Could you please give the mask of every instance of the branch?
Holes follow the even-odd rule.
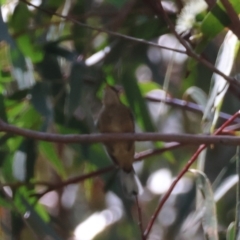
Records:
[[[123,140],[130,141],[155,141],[172,142],[176,142],[184,144],[198,145],[203,144],[216,144],[235,145],[240,145],[240,137],[221,135],[223,136],[218,136],[199,134],[196,135],[192,134],[173,134],[149,133],[120,133],[112,134],[114,133],[98,134],[67,134],[67,135],[47,133],[35,131],[34,130],[22,129],[6,123],[0,120],[0,132],[5,132],[24,137],[33,139],[51,142],[62,143],[68,144],[71,143],[88,143],[107,142]]]
[[[65,181],[60,182],[56,184],[52,184],[44,191],[40,193],[34,194],[32,195],[35,196],[38,198],[40,198],[47,193],[54,190],[62,188],[68,185],[78,183],[86,180],[93,177],[98,176],[105,173],[112,171],[112,170],[117,168],[117,166],[116,165],[113,165],[106,167],[96,171],[90,173],[75,177]],[[37,181],[36,184],[38,184]]]
[[[212,64],[194,52],[192,49],[184,39],[177,33],[173,24],[168,16],[164,10],[161,0],[157,1],[156,2],[157,5],[155,7],[155,2],[154,0],[154,4],[152,0],[150,0],[150,5],[153,9],[156,13],[157,12],[159,17],[163,17],[166,22],[168,25],[171,31],[175,36],[179,42],[183,45],[186,50],[186,54],[199,62],[200,62],[212,71],[221,76],[228,82],[232,85],[237,87],[240,88],[240,83],[233,78],[224,74],[223,72],[218,69]],[[159,12],[155,11],[158,10],[159,10]],[[146,1],[149,3],[147,0],[144,1]]]
[[[159,155],[167,151],[169,151],[183,146],[186,144],[176,143],[169,143],[168,145],[162,148],[158,149],[149,149],[135,154],[134,161],[139,161],[145,158],[151,157],[152,156]]]
[[[46,187],[48,188],[44,191],[40,193],[35,194],[32,196],[38,196],[36,197],[40,198],[47,193],[56,189],[62,188],[70,184],[78,183],[87,179],[93,177],[106,173],[112,170],[117,168],[116,164],[111,166],[107,167],[90,173],[72,178],[65,181],[60,182],[56,184],[53,184],[46,181],[23,182],[7,183],[0,183],[0,188],[7,187],[5,186],[12,188],[12,189],[16,189],[23,186],[32,187],[37,185]],[[183,144],[174,143],[170,143],[169,146],[159,149],[152,149],[141,152],[135,154],[135,161],[139,161],[145,158],[155,155],[160,154],[166,151],[183,146]],[[139,210],[138,208],[138,212],[139,214]],[[141,217],[141,215],[138,216]]]
[[[207,146],[206,144],[202,145],[201,145],[191,158],[187,163],[186,165],[178,175],[176,179],[175,179],[166,193],[161,200],[150,221],[144,233],[144,236],[146,240],[148,236],[159,213],[167,200],[175,187],[184,174],[188,171],[191,166],[196,160],[198,156]],[[239,111],[236,113],[218,129],[216,130],[214,134],[216,135],[219,134],[229,125],[240,115],[240,111]]]
[[[181,109],[187,110],[198,113],[203,113],[204,109],[203,107],[197,104],[183,100],[175,98],[168,97],[166,98],[147,96],[145,98],[150,101],[157,102],[162,102],[171,106],[178,107],[183,108]],[[231,115],[223,112],[220,112],[219,117],[224,120],[227,120],[231,118]],[[233,121],[240,124],[240,119],[238,118],[237,118]]]
[[[207,146],[205,145],[201,145],[195,153],[188,162],[184,168],[173,182],[168,190],[161,200],[148,225],[144,233],[145,238],[146,240],[148,236],[158,215],[162,208],[165,203],[169,197],[175,187],[179,181],[188,170],[195,161],[199,155]]]
[[[186,51],[168,47],[161,45],[158,44],[150,41],[146,41],[146,40],[133,37],[121,34],[116,32],[101,28],[88,25],[81,22],[71,17],[62,15],[58,13],[50,11],[41,7],[35,5],[25,0],[21,0],[21,2],[23,2],[30,6],[34,7],[36,9],[40,10],[45,13],[50,15],[54,15],[64,19],[72,22],[82,27],[86,28],[100,32],[103,32],[113,36],[138,43],[156,47],[159,48],[169,50],[183,54],[186,54]]]

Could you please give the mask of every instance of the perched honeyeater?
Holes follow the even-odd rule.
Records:
[[[97,125],[100,132],[103,133],[134,133],[135,128],[134,125],[134,120],[130,109],[121,103],[118,94],[117,90],[111,86],[106,85],[103,96],[103,105],[99,116]],[[115,164],[119,166],[121,172],[120,175],[123,188],[127,195],[134,195],[138,194],[141,188],[140,182],[135,173],[132,165],[134,161],[135,148],[134,141],[123,141],[119,141],[107,142],[104,144],[106,148],[108,154]]]

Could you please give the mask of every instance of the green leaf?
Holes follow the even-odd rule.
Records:
[[[0,4],[2,4],[2,5],[6,3],[8,1],[6,0],[0,0]]]
[[[226,239],[229,240],[235,240],[236,239],[235,236],[235,230],[236,226],[235,228],[235,222],[234,222],[230,223],[230,224],[227,229]]]
[[[29,66],[26,61],[21,51],[17,47],[15,42],[9,34],[8,26],[7,25],[3,20],[2,16],[2,12],[0,10],[0,24],[1,34],[0,39],[1,41],[5,41],[9,44],[10,48],[10,53],[12,65],[11,68],[11,73],[13,77],[17,82],[20,89],[29,88],[27,87],[32,86],[33,82],[35,81],[33,73],[33,70],[29,68]],[[22,24],[21,20],[20,22],[19,20],[20,24]]]
[[[93,164],[97,166],[98,168],[102,168],[107,166],[112,163],[109,157],[104,150],[104,147],[100,144],[91,144],[89,151],[89,161]]]
[[[31,14],[31,13],[28,9],[27,4],[21,2],[20,1],[16,7],[15,6],[14,12],[11,19],[10,24],[10,25],[16,32],[20,31],[25,30],[28,25],[29,25],[29,21]]]
[[[31,40],[29,35],[25,34],[17,38],[16,42],[17,42],[19,48],[24,55],[25,57],[29,57],[32,61],[34,63],[36,63],[42,61],[44,54],[43,56],[43,52],[41,48],[34,45],[34,44]]]
[[[53,143],[45,142],[41,141],[40,143],[39,141],[39,150],[43,155],[46,158],[56,171],[61,177],[66,178],[66,174],[63,163],[62,162],[57,153],[57,151]]]
[[[205,37],[211,39],[213,38],[225,28],[223,27],[228,27],[231,22],[230,18],[229,17],[221,3],[221,1],[217,1],[217,3],[214,7],[211,12],[210,11],[204,19],[201,25],[201,30]],[[237,14],[239,14],[240,12],[240,7],[239,0],[229,0],[229,2],[232,6]]]
[[[224,29],[224,25],[228,25],[230,24],[230,20],[227,15],[225,11],[218,5],[220,4],[216,4],[216,5],[211,12],[210,11],[204,19],[201,25],[201,30],[204,35],[208,38],[211,39],[214,37]],[[221,22],[218,20],[221,19]]]
[[[53,120],[53,108],[51,104],[49,84],[48,84],[45,82],[41,82],[36,84],[35,84],[33,88],[31,89],[31,93],[32,97],[31,102],[36,110],[44,117],[44,119],[47,123]],[[46,129],[48,126],[47,124]]]
[[[11,182],[15,180],[15,178],[13,176],[13,169],[12,167],[13,163],[13,159],[14,153],[13,155],[12,150],[6,157],[3,163],[2,168],[2,176],[4,181],[7,182]]]
[[[14,201],[15,205],[22,214],[24,214],[27,212],[28,208],[28,206],[32,205],[34,209],[40,218],[45,222],[49,222],[50,220],[50,218],[46,210],[43,206],[36,202],[36,198],[32,197],[30,197],[30,194],[34,193],[34,190],[30,190],[25,186],[21,186],[23,187],[18,188],[16,192],[15,191],[15,196]]]
[[[57,8],[63,4],[64,2],[64,0],[57,0],[59,1],[52,0],[48,0],[44,5],[45,7],[52,8]]]
[[[81,64],[74,63],[72,67],[70,77],[70,92],[68,96],[66,108],[67,116],[69,119],[73,114],[74,112],[80,104],[81,96],[82,98],[83,88],[83,82],[85,71],[85,67]]]
[[[0,117],[3,121],[7,122],[7,117],[6,113],[5,108],[4,98],[2,94],[0,94]]]
[[[158,83],[150,81],[151,82],[142,82],[138,83],[138,85],[140,89],[142,96],[144,96],[149,92],[156,89],[161,89],[161,87]]]
[[[10,200],[8,200],[2,196],[1,192],[0,195],[0,206],[3,206],[1,207],[12,209],[13,206],[12,206],[11,202],[8,201]]]
[[[39,127],[42,121],[41,120],[40,116],[36,110],[28,103],[26,104],[22,103],[16,104],[11,110],[8,116],[9,120],[11,123],[16,125],[16,126],[24,128],[39,129]]]
[[[50,237],[51,239],[62,240],[62,238],[56,233],[54,229],[51,225],[50,223],[50,219],[49,215],[44,207],[37,203],[35,198],[30,198],[29,195],[29,190],[25,187],[21,187],[21,188],[17,190],[14,200],[15,206],[24,218],[25,221],[30,229],[41,239],[45,239],[46,237]]]
[[[10,51],[10,47],[8,43],[4,41],[2,41],[0,45],[0,85],[0,93],[4,91],[4,83],[10,82],[12,80],[11,76],[11,72],[8,70],[11,68],[12,64],[11,65]]]
[[[204,109],[207,103],[207,96],[205,92],[200,88],[195,86],[193,86],[189,88],[185,91],[183,98],[185,99],[189,96],[199,105],[203,107],[203,109]]]
[[[120,0],[122,1],[116,0],[106,0],[106,2],[111,4],[120,9],[127,1],[128,0]]]
[[[150,117],[146,104],[143,98],[139,87],[136,81],[133,77],[129,76],[127,72],[123,75],[122,80],[122,82],[128,101],[132,110],[133,110],[136,117],[137,122],[141,128],[145,130],[145,131],[154,132],[155,128]]]
[[[209,134],[209,131],[213,132],[217,121],[222,103],[229,86],[229,83],[222,77],[218,74],[214,73],[212,77],[212,86],[209,94],[209,98],[206,105],[204,112],[203,120],[205,124],[204,132]],[[226,35],[224,40],[219,50],[217,58],[215,65],[217,69],[218,69],[226,75],[230,75],[233,68],[239,47],[239,42],[237,37],[230,30]]]

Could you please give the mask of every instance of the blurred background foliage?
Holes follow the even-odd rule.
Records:
[[[88,134],[96,132],[95,124],[101,105],[102,90],[106,82],[124,88],[121,97],[122,102],[130,107],[135,117],[137,132],[186,133],[210,133],[224,121],[218,118],[220,110],[231,115],[239,109],[239,89],[230,85],[203,64],[189,57],[185,54],[142,43],[133,39],[126,39],[126,35],[183,51],[184,48],[171,33],[160,13],[154,6],[155,1],[124,0],[53,0],[31,1],[37,8],[27,4],[26,1],[1,0],[0,23],[0,116],[2,120],[17,127],[60,134]],[[111,163],[101,144],[70,144],[50,143],[28,139],[8,133],[0,133],[0,174],[1,184],[10,184],[10,188],[1,186],[0,199],[1,239],[73,239],[77,240],[126,239],[141,239],[138,223],[137,207],[134,199],[126,199],[122,192],[116,172],[112,172],[48,193],[38,200],[34,194],[44,190],[43,186],[33,186],[33,181],[43,181],[53,183],[109,166]],[[206,239],[227,239],[235,239],[234,223],[236,214],[236,185],[237,181],[236,164],[240,155],[236,147],[212,146],[201,155],[193,168],[198,169],[182,178],[157,218],[148,239]],[[165,11],[173,23],[177,31],[192,49],[227,75],[238,76],[239,62],[238,39],[230,30],[234,31],[231,17],[220,1],[186,0],[161,1]],[[152,156],[136,163],[135,168],[144,187],[144,193],[138,198],[142,212],[142,225],[146,227],[162,195],[197,148],[189,144],[177,149]],[[196,103],[202,108],[203,112],[186,111],[182,106],[163,104],[165,98],[171,101],[172,97]],[[136,142],[136,152],[170,146],[164,143]],[[229,0],[238,15],[240,11],[239,0]],[[120,33],[120,37],[110,32]],[[19,182],[27,183],[20,187]],[[67,17],[60,17],[53,12]],[[203,194],[195,194],[200,190]]]

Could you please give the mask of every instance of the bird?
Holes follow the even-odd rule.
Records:
[[[131,110],[120,101],[119,95],[117,89],[110,85],[106,84],[103,94],[102,105],[98,119],[97,123],[97,127],[100,133],[135,133],[135,128],[134,119]],[[135,151],[135,145],[134,141],[119,140],[119,141],[108,142],[104,143],[107,152],[109,156],[115,164],[119,167],[120,171],[120,176],[123,190],[127,196],[139,195],[142,191],[142,186],[138,178],[135,173],[133,166]]]

